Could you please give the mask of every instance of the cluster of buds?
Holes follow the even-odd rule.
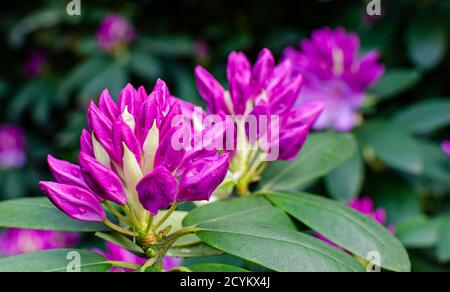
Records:
[[[104,18],[97,31],[97,43],[100,48],[106,52],[116,54],[121,52],[130,44],[136,40],[137,34],[135,30],[131,24],[126,18],[119,14],[107,14]]]
[[[299,104],[320,100],[326,103],[325,109],[313,128],[320,130],[329,129],[346,132],[354,128],[358,123],[360,119],[357,111],[363,106],[368,88],[379,80],[384,72],[384,66],[379,63],[379,54],[375,51],[370,52],[362,57],[359,57],[360,51],[360,40],[357,34],[347,33],[342,27],[335,30],[324,28],[313,32],[311,39],[306,39],[301,42],[301,51],[291,47],[285,50],[284,59],[293,61],[295,70],[303,75],[305,83],[298,100]]]
[[[294,64],[288,59],[277,65],[274,57],[270,50],[264,48],[253,67],[247,57],[241,52],[233,52],[228,56],[227,75],[230,90],[225,90],[222,86],[210,73],[200,66],[195,69],[196,83],[200,94],[206,102],[209,115],[220,115],[226,122],[227,130],[232,130],[232,135],[227,135],[232,141],[231,179],[236,182],[238,194],[247,194],[251,183],[257,182],[265,168],[268,161],[281,160],[291,160],[295,158],[301,149],[314,123],[319,116],[324,106],[322,101],[315,101],[299,106],[295,106],[304,80],[301,75],[295,73]]]
[[[48,163],[57,182],[41,182],[40,186],[42,190],[55,205],[69,216],[77,220],[92,222],[103,222],[115,231],[134,238],[144,248],[149,258],[158,257],[160,264],[167,249],[177,238],[177,234],[170,234],[170,227],[160,230],[162,225],[176,208],[179,202],[209,200],[212,194],[225,178],[229,167],[230,155],[198,147],[186,149],[178,147],[177,133],[185,133],[185,123],[181,122],[184,118],[181,106],[178,100],[171,96],[165,83],[159,79],[154,89],[149,95],[143,87],[136,89],[129,84],[121,93],[116,104],[106,89],[103,93],[97,106],[93,101],[89,107],[87,120],[88,130],[84,130],[81,136],[81,151],[77,165],[49,156]],[[102,204],[122,222],[120,226],[108,219]],[[169,209],[158,223],[153,221],[160,210]],[[197,134],[201,135],[212,130],[207,129]],[[193,135],[188,137],[184,139],[193,139]]]

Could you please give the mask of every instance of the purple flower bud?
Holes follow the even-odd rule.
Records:
[[[89,189],[87,185],[84,180],[83,175],[79,166],[65,161],[59,160],[48,154],[48,163],[51,171],[57,182],[61,184],[72,185],[80,187],[80,188]]]
[[[89,130],[94,132],[96,138],[100,144],[101,144],[111,157],[118,159],[115,154],[112,141],[112,123],[99,109],[95,104],[92,101],[88,110],[88,119],[87,123],[88,123]]]
[[[98,196],[104,200],[108,200],[113,202],[119,205],[124,205],[127,201],[127,197],[121,180],[113,171],[102,164],[95,159],[85,153],[81,153],[79,159],[79,163],[85,180],[87,184],[91,189],[95,191]]]
[[[220,102],[223,100],[225,91],[218,81],[207,71],[203,67],[199,66],[195,70],[195,74],[196,84],[199,92],[207,104],[208,108],[211,113],[217,113],[221,111],[228,112],[227,108],[223,106],[223,102]]]
[[[105,51],[110,52],[122,46],[127,45],[131,43],[135,40],[137,35],[134,29],[129,22],[129,21],[119,14],[108,14],[103,20],[98,29],[97,34],[97,42],[100,48],[101,48]]]
[[[100,111],[111,121],[114,121],[117,117],[119,113],[119,111],[117,105],[114,101],[110,95],[108,90],[106,88],[101,95],[98,106]]]
[[[183,129],[179,127],[177,128],[170,128],[168,132],[162,140],[157,150],[155,157],[155,166],[163,166],[170,171],[175,171],[180,165],[182,161],[185,154],[184,148],[176,149],[173,139],[174,139],[174,134]],[[183,146],[181,140],[179,146]]]
[[[85,129],[83,129],[82,132],[80,139],[80,146],[81,152],[87,153],[88,155],[93,156],[94,156],[94,152],[92,140],[92,134],[88,131]]]
[[[121,114],[122,113],[127,109],[129,113],[135,114],[135,98],[137,94],[136,90],[135,89],[131,84],[127,84],[127,85],[121,92],[118,99],[119,110]]]
[[[142,149],[133,131],[129,126],[129,125],[125,123],[121,116],[115,122],[113,128],[112,135],[113,133],[113,141],[115,152],[117,158],[119,163],[122,164],[123,154],[124,153],[123,144],[125,144],[135,156],[138,162],[140,162]]]
[[[177,187],[178,183],[177,180],[170,171],[163,167],[159,166],[141,180],[136,187],[140,201],[146,210],[148,210],[152,215],[156,215],[160,209],[166,209],[175,201],[175,197],[177,193]]]
[[[180,202],[187,201],[198,201],[209,200],[214,191],[222,182],[227,174],[230,161],[230,153],[218,155],[198,159],[194,161],[186,168],[185,172],[181,175],[179,192],[177,196],[176,200]]]
[[[168,113],[169,110],[171,105],[170,98],[171,100],[171,95],[168,88],[167,84],[162,80],[158,79],[152,92],[156,93],[157,95],[156,101],[158,106],[160,110],[161,116],[157,117],[159,120]]]
[[[52,182],[40,182],[40,188],[52,202],[56,206],[63,212],[73,219],[88,222],[101,222],[107,217],[98,199],[91,193],[81,188],[75,186],[60,184]]]
[[[254,85],[258,88],[262,88],[266,86],[272,75],[275,67],[275,60],[273,55],[271,51],[267,49],[263,49],[259,56],[257,61],[254,66],[252,73],[252,77]]]

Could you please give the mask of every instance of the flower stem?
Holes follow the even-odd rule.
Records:
[[[111,264],[113,267],[126,269],[135,271],[139,269],[140,267],[140,266],[135,264],[124,262],[112,261],[108,261],[107,264]]]
[[[119,212],[112,206],[111,205],[108,201],[104,201],[103,204],[111,213],[124,223],[128,225],[131,225],[129,220],[128,220]]]
[[[158,223],[157,222],[153,229],[154,230],[156,231],[170,216],[176,209],[177,208],[177,204],[175,202],[171,207],[161,219]]]
[[[149,212],[148,216],[149,214],[148,222],[147,220],[147,225],[146,234],[149,234],[151,231],[153,223],[154,217],[155,216],[152,216]]]
[[[140,235],[135,232],[133,232],[125,229],[113,223],[107,219],[104,219],[103,223],[107,226],[113,230],[128,236],[135,237],[136,237]]]

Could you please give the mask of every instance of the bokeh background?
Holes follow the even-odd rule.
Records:
[[[279,57],[286,46],[298,45],[301,39],[309,36],[314,29],[325,27],[343,27],[360,35],[363,54],[374,49],[380,51],[387,73],[371,91],[363,109],[364,123],[354,131],[360,143],[361,155],[345,168],[312,186],[318,193],[345,201],[357,196],[370,196],[378,207],[386,209],[389,226],[395,226],[397,236],[409,249],[415,271],[450,270],[450,160],[441,149],[441,142],[450,139],[450,57],[448,48],[450,40],[450,0],[413,0],[383,1],[383,16],[369,18],[366,13],[367,1],[275,1],[257,0],[227,1],[217,0],[145,1],[81,1],[81,16],[67,16],[66,6],[70,1],[36,1],[4,2],[0,10],[0,125],[13,125],[20,128],[26,140],[0,147],[24,147],[26,155],[22,162],[20,154],[10,151],[6,156],[20,162],[0,168],[0,200],[39,195],[38,181],[51,178],[45,161],[48,152],[60,158],[75,161],[79,150],[79,135],[85,124],[85,114],[89,101],[98,97],[102,89],[108,88],[114,97],[129,82],[151,88],[158,77],[168,82],[173,94],[197,104],[203,104],[195,88],[193,72],[195,65],[201,64],[224,81],[227,54],[233,50],[243,50],[254,60],[260,50],[267,46]],[[125,16],[136,31],[134,41],[115,52],[106,52],[97,45],[96,33],[104,17],[112,12]],[[0,145],[7,143],[8,137],[0,138]]]

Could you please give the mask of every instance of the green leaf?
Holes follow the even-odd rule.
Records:
[[[150,56],[144,53],[140,52],[133,52],[130,57],[130,62],[129,64],[132,71],[140,77],[149,82],[154,82],[155,80],[161,72],[161,65],[157,60]]]
[[[350,134],[328,133],[319,133],[317,134],[312,134],[307,141],[296,160],[292,161],[279,161],[272,163],[262,177],[262,189],[267,190],[296,190],[301,186],[306,184],[326,175],[335,169],[344,162],[351,158],[357,148],[355,138]]]
[[[265,199],[261,197],[247,197],[243,198],[231,199],[217,202],[196,208],[187,215],[183,222],[183,226],[192,226],[208,222],[230,219],[239,219],[244,222],[250,220],[255,222],[266,223],[292,229],[296,229],[295,225],[289,217],[283,212],[276,208]]]
[[[438,143],[427,141],[423,139],[417,139],[416,142],[418,146],[419,151],[423,160],[423,166],[422,177],[430,179],[437,184],[442,185],[441,189],[445,192],[450,185],[450,169],[448,156],[444,153],[440,144]]]
[[[0,227],[13,228],[19,228],[45,230],[56,230],[78,232],[110,231],[103,223],[93,223],[77,221],[72,219],[60,211],[45,197],[39,198],[29,198],[0,202]]]
[[[364,163],[360,151],[357,151],[350,160],[344,163],[326,177],[325,180],[328,192],[332,195],[332,197],[338,200],[344,201],[348,201],[358,196],[361,190],[364,178]]]
[[[407,33],[407,38],[408,54],[410,58],[419,68],[430,69],[436,66],[443,60],[447,49],[447,31],[446,26],[438,21],[430,21],[426,18],[431,16],[428,16],[421,15],[420,18],[415,18],[410,22],[409,29]]]
[[[447,216],[441,220],[443,220],[441,227],[440,234],[437,247],[437,251],[438,259],[441,261],[446,263],[450,261],[450,216]]]
[[[212,264],[207,263],[203,264],[198,264],[194,265],[189,268],[192,272],[242,272],[248,272],[250,271],[241,268],[229,265],[219,264]]]
[[[373,150],[377,157],[386,164],[393,168],[413,174],[417,174],[421,173],[423,167],[419,151],[416,143],[405,128],[395,123],[390,123],[385,121],[377,120],[365,124],[360,128],[356,132],[359,139],[372,150]]]
[[[422,215],[412,217],[404,221],[396,227],[396,235],[405,246],[409,248],[430,248],[435,247],[438,241],[439,236],[439,232],[441,228],[442,222],[440,219],[430,219]]]
[[[0,272],[64,272],[79,268],[80,272],[105,272],[111,269],[111,265],[107,263],[104,257],[94,252],[82,250],[58,249],[56,250],[49,250],[26,254],[0,259]],[[77,265],[77,259],[79,259],[79,263]]]
[[[97,73],[94,78],[90,79],[85,85],[82,90],[81,98],[89,100],[92,99],[97,99],[100,94],[104,89],[108,89],[112,97],[118,96],[122,88],[125,87],[128,78],[127,73],[121,65],[114,62],[104,68]]]
[[[352,271],[359,272],[364,271],[363,267],[351,256],[313,237],[291,230],[271,225],[239,220],[222,220],[213,222],[203,223],[198,226],[199,230],[197,234],[203,241],[212,246],[225,252],[242,258],[275,271],[286,272],[348,272]]]
[[[439,99],[428,99],[407,108],[396,115],[393,121],[404,127],[413,133],[418,134],[426,134],[444,127],[450,124],[450,98],[443,98]]]
[[[411,268],[407,252],[400,242],[384,227],[371,218],[334,201],[317,196],[303,193],[280,193],[270,192],[266,195],[274,204],[312,229],[318,232],[333,242],[356,255],[362,258],[367,258],[370,253],[375,251],[379,253],[381,257],[381,266],[389,270],[401,272],[409,272]]]
[[[372,92],[376,95],[378,99],[384,100],[398,95],[413,87],[421,78],[421,74],[417,71],[405,69],[394,69],[387,71],[385,75],[381,78],[377,85],[372,88]]]
[[[95,235],[100,238],[107,241],[119,246],[139,256],[144,257],[145,257],[145,253],[144,250],[127,237],[121,234],[114,232],[103,233],[98,231]]]
[[[206,244],[201,242],[201,243],[194,244],[189,246],[173,247],[170,248],[167,253],[167,256],[174,257],[185,258],[189,258],[209,256],[213,256],[222,254],[223,252],[207,245]]]

